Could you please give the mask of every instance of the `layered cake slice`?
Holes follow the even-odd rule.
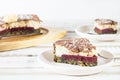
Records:
[[[115,21],[108,19],[95,19],[94,24],[94,28],[95,26],[94,30],[96,33],[101,34],[113,34],[117,33],[117,27],[118,23]]]
[[[54,50],[54,61],[60,63],[66,63],[75,65],[86,66],[93,66],[97,65],[97,60],[96,47],[92,45],[88,39],[84,38],[78,38],[78,39],[62,40],[57,41],[53,44]]]
[[[40,33],[40,25],[41,27],[40,23],[41,21],[37,15],[33,14],[21,14],[17,15],[15,14],[10,14],[12,15],[8,15],[1,17],[0,18],[0,35],[1,37],[6,36],[18,35],[22,35],[34,33]]]

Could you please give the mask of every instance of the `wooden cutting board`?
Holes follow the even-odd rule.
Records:
[[[37,45],[46,43],[51,42],[52,42],[65,36],[66,32],[66,31],[61,29],[47,28],[43,28],[43,34],[39,35],[33,35],[29,36],[31,35],[25,36],[20,36],[8,38],[1,39],[0,42],[0,51],[6,51],[11,50],[24,48],[31,47]]]

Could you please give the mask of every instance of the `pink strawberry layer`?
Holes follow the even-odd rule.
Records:
[[[100,34],[109,33],[116,33],[118,31],[111,28],[101,29],[103,30],[101,30],[96,27],[95,28],[94,30],[96,30],[94,31]]]
[[[19,31],[17,32],[22,31],[32,31],[36,30],[32,27],[15,27],[17,28],[6,29],[2,31],[0,31],[0,35],[3,35],[9,32],[12,33],[10,32]]]
[[[91,57],[89,56],[85,56],[73,55],[66,55],[64,54],[60,57],[66,60],[73,60],[77,61],[90,62],[97,62],[97,56],[95,56],[95,55]]]

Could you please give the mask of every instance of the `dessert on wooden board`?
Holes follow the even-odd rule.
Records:
[[[60,29],[51,28],[43,25],[40,23],[42,22],[36,14],[12,14],[8,15],[0,17],[0,51],[5,51],[18,49],[30,47],[35,46],[41,44],[47,43],[61,38],[65,36],[66,32],[66,30]]]
[[[19,15],[15,14],[11,14],[9,15],[8,15],[0,17],[0,36],[3,37],[11,36],[18,35],[24,35],[34,33],[40,33],[40,27],[41,27],[40,23],[41,21],[37,15],[33,14],[17,14]]]

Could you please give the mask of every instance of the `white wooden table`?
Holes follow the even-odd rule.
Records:
[[[116,60],[114,65],[112,65],[102,72],[98,74],[87,76],[72,76],[56,74],[45,69],[40,61],[39,56],[42,52],[48,50],[52,48],[52,43],[48,43],[50,44],[39,45],[34,47],[23,49],[11,51],[4,52],[0,52],[0,80],[31,80],[120,80],[120,59]],[[109,50],[113,53],[117,55],[120,55],[120,48],[119,46],[109,47],[110,46],[104,47],[99,46],[96,48],[100,48]],[[69,31],[65,37],[65,38],[69,38],[78,37],[73,31]]]

